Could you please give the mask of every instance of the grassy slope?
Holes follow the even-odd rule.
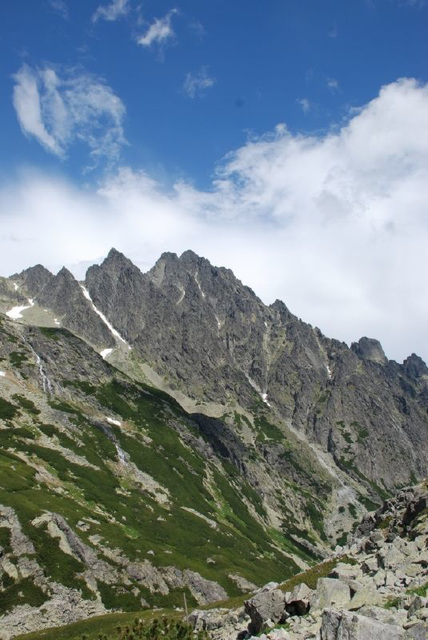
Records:
[[[92,547],[90,536],[101,536],[103,545],[120,549],[132,562],[148,559],[157,566],[171,565],[200,572],[206,578],[219,582],[231,596],[240,592],[227,574],[236,572],[257,584],[290,575],[296,571],[295,564],[273,546],[269,532],[250,512],[243,499],[259,513],[263,513],[259,497],[228,462],[217,459],[207,462],[202,455],[185,444],[174,427],[174,422],[190,432],[197,431],[189,417],[168,395],[139,384],[131,383],[112,369],[109,379],[100,374],[101,384],[96,384],[98,356],[92,354],[94,374],[86,379],[79,376],[58,380],[68,397],[56,396],[50,399],[48,408],[39,400],[33,384],[25,388],[26,379],[37,376],[33,355],[14,334],[4,331],[2,337],[9,349],[3,349],[1,366],[8,370],[14,369],[20,378],[19,392],[0,400],[0,417],[4,428],[0,430],[0,503],[14,508],[26,533],[34,544],[38,561],[50,578],[82,590],[84,597],[92,597],[79,573],[85,568],[78,560],[64,553],[43,528],[35,528],[30,522],[45,511],[61,514],[85,543]],[[138,610],[141,595],[152,605],[174,606],[182,603],[182,591],[172,592],[167,596],[152,593],[135,583],[141,594],[121,593],[120,585],[99,585],[104,604],[109,607]],[[166,509],[136,483],[131,473],[124,473],[119,469],[115,444],[95,422],[102,419],[130,460],[142,471],[146,471],[170,493],[170,508]],[[40,338],[53,342],[56,349],[70,360],[67,331],[44,329]],[[50,442],[86,458],[96,469],[69,462],[60,451],[49,448]],[[4,584],[5,594],[0,600],[0,612],[8,610],[15,584]],[[50,473],[58,486],[41,482],[34,467],[42,467]],[[200,517],[183,510],[184,505],[218,522],[218,529],[213,529]],[[106,423],[104,418],[111,415],[123,422],[122,428]],[[209,489],[206,479],[208,466],[214,481]],[[89,531],[83,531],[76,525],[83,520],[89,525]],[[31,459],[33,468],[21,459],[20,455]]]

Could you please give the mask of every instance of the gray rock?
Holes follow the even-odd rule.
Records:
[[[338,607],[348,605],[351,599],[351,595],[349,586],[339,580],[330,578],[320,578],[317,582],[316,590],[311,600],[311,611],[316,610],[321,610],[327,607],[338,606]]]
[[[309,611],[311,599],[314,592],[304,583],[296,586],[291,593],[286,599],[286,611],[291,616],[303,616]]]
[[[417,623],[405,632],[404,639],[407,640],[428,640],[428,625],[425,623]]]
[[[280,589],[270,589],[270,590],[258,592],[254,597],[244,602],[245,610],[251,619],[251,623],[249,629],[251,633],[256,634],[282,620],[284,616],[285,606],[285,595]]]
[[[395,610],[391,610],[376,606],[370,605],[365,605],[357,612],[365,617],[372,618],[383,623],[398,626],[403,626],[407,619],[407,611],[403,609]]]
[[[405,632],[400,626],[383,623],[368,617],[353,613],[331,609],[326,609],[322,615],[322,622],[320,636],[322,640],[403,640]]]
[[[376,585],[373,580],[371,583],[367,583],[361,589],[356,592],[352,598],[350,603],[348,605],[349,610],[355,610],[359,609],[365,605],[381,605],[384,599],[381,595],[376,588]]]

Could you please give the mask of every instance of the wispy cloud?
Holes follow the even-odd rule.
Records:
[[[333,92],[334,92],[338,91],[339,87],[339,83],[337,79],[333,78],[327,78],[327,79],[326,83],[328,88]]]
[[[204,40],[205,34],[205,29],[201,22],[197,20],[190,23],[189,28],[192,33],[196,36],[200,43]]]
[[[209,76],[207,68],[203,66],[197,73],[187,73],[182,87],[185,95],[193,99],[197,97],[203,97],[207,89],[213,87],[216,82],[216,78]]]
[[[101,19],[108,21],[114,21],[128,14],[131,8],[129,0],[112,0],[109,4],[105,5],[101,5],[97,8],[92,17],[92,21],[96,22]]]
[[[302,99],[297,99],[296,101],[301,107],[304,113],[307,114],[313,109],[313,104],[306,98],[300,98]]]
[[[22,131],[28,136],[36,139],[45,149],[61,158],[66,158],[68,148],[76,141],[88,145],[93,164],[97,164],[101,158],[108,158],[110,162],[117,160],[122,146],[125,142],[123,130],[123,121],[125,114],[125,108],[121,100],[104,81],[80,68],[65,68],[49,66],[40,69],[24,64],[14,76],[13,102]]]
[[[68,7],[65,1],[66,0],[49,0],[49,3],[52,9],[56,12],[64,19],[68,19],[69,17]]]
[[[139,36],[136,42],[140,45],[148,48],[156,45],[161,49],[163,49],[167,43],[171,42],[174,38],[175,34],[171,24],[173,16],[178,13],[178,9],[172,9],[162,18],[155,19],[151,25],[147,29],[144,35]]]

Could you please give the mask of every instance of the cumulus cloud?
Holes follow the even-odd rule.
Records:
[[[206,67],[201,67],[199,71],[195,73],[187,73],[182,87],[184,92],[189,98],[202,97],[205,95],[206,90],[214,86],[216,82],[216,78],[209,76],[208,71]]]
[[[93,163],[97,164],[100,159],[108,157],[110,162],[118,158],[121,147],[125,142],[122,125],[125,114],[125,107],[109,86],[101,79],[81,69],[46,66],[41,69],[24,64],[14,76],[13,102],[22,131],[29,137],[33,137],[48,151],[62,158],[66,156],[67,151],[72,144],[78,142],[86,144],[89,148]]]
[[[10,273],[41,261],[53,267],[98,259],[114,245],[147,270],[165,249],[179,253],[189,248],[210,259],[213,264],[228,266],[266,302],[281,298],[294,313],[333,336],[349,342],[365,335],[381,339],[388,356],[401,360],[414,350],[428,359],[426,286],[428,231],[426,210],[428,175],[428,86],[407,78],[383,87],[375,99],[349,116],[349,122],[325,135],[294,135],[282,124],[270,134],[251,140],[225,158],[209,191],[202,191],[182,181],[168,191],[145,173],[124,168],[109,177],[95,191],[82,190],[47,176],[25,175],[15,184],[0,188],[1,246],[0,273]]]
[[[172,22],[172,17],[178,13],[178,9],[171,9],[163,18],[155,19],[151,25],[149,26],[144,35],[141,35],[137,40],[138,44],[145,47],[152,47],[153,45],[157,45],[162,48],[175,37],[171,22]]]
[[[128,14],[130,10],[130,4],[129,0],[111,0],[113,1],[106,5],[101,5],[97,8],[92,17],[92,21],[96,22],[101,19],[108,21],[114,21]]]

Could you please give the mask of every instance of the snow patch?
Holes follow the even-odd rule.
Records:
[[[108,348],[101,351],[100,354],[103,359],[106,359],[113,351],[113,349],[112,348]]]
[[[252,380],[248,374],[245,374],[246,377],[248,381],[253,388],[259,395],[264,403],[271,407],[270,403],[268,401],[268,396],[267,392],[262,392],[260,388],[256,382]]]
[[[221,329],[223,324],[217,315],[215,315],[216,321],[217,321],[218,329]]]
[[[4,373],[6,372],[0,371],[0,377],[5,377],[6,374]]]
[[[54,318],[54,321],[55,325],[60,326],[61,326],[61,325],[60,321],[56,318]]]
[[[19,319],[23,317],[22,314],[23,311],[34,306],[34,302],[33,299],[28,299],[29,305],[19,306],[14,307],[5,313],[11,319],[15,320]]]
[[[104,314],[97,308],[93,302],[89,293],[85,287],[81,284],[82,291],[86,299],[90,302],[93,309],[101,319],[106,325],[114,337],[118,339],[130,349],[131,349],[130,345],[127,342],[120,334],[112,325],[108,320]]]
[[[186,292],[184,288],[180,286],[178,287],[181,293],[179,300],[176,302],[176,306],[178,306],[183,300],[185,296]]]
[[[118,420],[112,418],[106,417],[106,421],[110,424],[117,426],[122,426],[122,423]]]
[[[14,289],[16,292],[19,288],[19,287],[17,283],[13,282]]]
[[[261,393],[261,397],[264,403],[268,405],[269,407],[271,406],[269,402],[268,401],[268,396],[267,392],[263,392],[265,393]]]
[[[326,365],[326,369],[328,374],[329,379],[333,378],[332,377],[332,371],[330,367],[328,366],[330,365]]]
[[[196,272],[195,271],[194,278],[197,284],[199,289],[203,299],[204,298],[206,297],[206,295],[203,291],[201,287],[201,285],[198,279],[198,273]]]

